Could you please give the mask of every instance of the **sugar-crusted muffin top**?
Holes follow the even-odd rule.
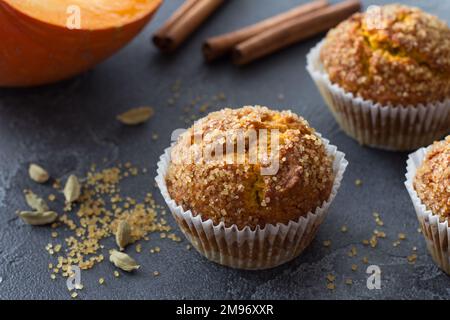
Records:
[[[272,111],[266,107],[254,106],[248,106],[238,109],[226,109],[211,113],[199,121],[180,136],[171,153],[171,162],[166,178],[168,190],[171,197],[186,210],[190,209],[195,215],[200,214],[203,220],[212,219],[216,225],[222,221],[228,226],[235,224],[240,228],[262,226],[266,224],[286,223],[291,220],[295,220],[320,206],[330,195],[334,179],[332,164],[333,158],[327,155],[324,143],[304,119],[289,111]],[[263,152],[261,157],[252,158],[254,147],[259,144],[267,146],[267,152]],[[216,155],[221,149],[226,156],[211,160],[209,154]],[[268,143],[262,143],[265,129]],[[240,149],[238,140],[245,146]],[[245,140],[239,140],[242,135]]]
[[[420,168],[417,170],[413,185],[419,197],[428,209],[431,210],[434,214],[439,215],[442,221],[446,219],[450,216],[450,136],[449,136],[443,141],[435,142],[426,156]]]
[[[321,61],[332,82],[338,84],[345,90],[366,99],[383,104],[402,105],[417,105],[442,101],[450,97],[450,30],[447,24],[436,17],[414,7],[394,4],[378,7],[373,7],[364,13],[358,13],[329,31],[321,51]]]

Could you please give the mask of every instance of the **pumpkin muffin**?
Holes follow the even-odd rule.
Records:
[[[248,106],[238,109],[225,109],[212,113],[196,122],[193,126],[179,136],[177,142],[165,152],[158,164],[158,176],[156,180],[164,198],[184,234],[197,250],[210,260],[230,267],[248,269],[263,269],[277,266],[298,256],[314,238],[340,185],[347,163],[342,153],[332,146],[309,126],[308,122],[290,111],[273,111],[265,107]],[[260,151],[265,146],[268,151]]]
[[[212,219],[216,225],[222,221],[228,226],[236,225],[241,229],[247,226],[253,228],[269,224],[284,223],[295,220],[318,207],[329,198],[333,182],[332,157],[327,155],[322,141],[304,119],[288,111],[282,112],[272,111],[265,107],[245,107],[240,109],[226,109],[212,113],[198,122],[195,131],[191,128],[181,136],[172,151],[172,158],[191,154],[197,150],[215,149],[218,142],[225,149],[225,139],[220,138],[239,130],[268,130],[268,135],[274,130],[279,130],[279,168],[276,174],[264,176],[261,171],[261,167],[267,165],[257,158],[256,163],[232,164],[225,163],[225,157],[221,157],[217,160],[205,159],[203,154],[196,164],[187,163],[171,164],[166,179],[169,193],[176,202],[195,214],[200,214],[204,220]],[[194,139],[194,134],[203,136],[196,145],[191,143]],[[249,160],[249,147],[245,152],[245,159]],[[235,147],[232,155],[235,159],[237,151]],[[233,144],[238,140],[234,136]]]
[[[436,17],[416,8],[396,4],[392,4],[362,13],[357,13],[328,33],[321,54],[322,63],[332,82],[338,84],[345,90],[363,98],[383,104],[402,105],[410,105],[425,104],[444,100],[450,97],[450,29],[447,24]]]
[[[450,229],[449,225],[450,207],[450,135],[445,140],[435,143],[427,148],[422,148],[410,155],[407,163],[406,186],[414,206],[427,246],[428,250],[436,264],[447,273],[450,274],[450,256],[449,245]]]
[[[447,220],[450,215],[450,135],[443,141],[435,142],[429,151],[428,151],[422,164],[418,169],[414,181],[414,187],[420,199],[428,210],[439,216],[441,221]]]
[[[308,69],[337,120],[346,133],[358,140],[362,144],[392,150],[410,150],[429,144],[447,134],[450,129],[450,29],[446,22],[417,8],[396,4],[382,6],[371,6],[365,13],[357,13],[328,32],[326,38],[308,55]]]

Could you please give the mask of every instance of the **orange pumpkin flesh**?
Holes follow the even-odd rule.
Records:
[[[78,74],[88,69],[117,51],[133,38],[148,22],[161,4],[162,0],[0,0],[0,86],[11,87],[41,85],[61,80]],[[79,8],[80,16],[80,29],[70,29],[66,26],[74,11],[68,10],[70,6]]]

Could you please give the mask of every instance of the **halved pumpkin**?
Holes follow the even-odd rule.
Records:
[[[0,86],[14,87],[40,85],[58,81],[78,74],[88,69],[117,51],[133,38],[146,24],[161,5],[162,0],[0,0]]]

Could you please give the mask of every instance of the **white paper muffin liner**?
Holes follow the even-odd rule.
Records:
[[[423,160],[431,147],[426,148],[422,148],[409,155],[407,162],[407,169],[405,185],[411,198],[426,242],[427,248],[433,259],[438,266],[448,274],[450,275],[450,254],[449,247],[450,229],[448,225],[448,221],[442,222],[439,221],[439,215],[434,215],[431,211],[427,209],[418,196],[413,186],[413,182],[416,174],[417,169],[421,166]]]
[[[222,222],[215,226],[211,219],[202,222],[201,214],[194,216],[190,210],[186,211],[171,198],[168,192],[165,179],[171,158],[171,147],[167,148],[158,163],[156,182],[167,204],[185,236],[199,252],[208,259],[222,265],[234,268],[253,270],[272,268],[294,259],[308,246],[315,236],[320,225],[326,216],[330,205],[335,197],[342,180],[344,172],[348,164],[344,153],[338,151],[336,146],[330,145],[328,140],[323,139],[328,154],[334,156],[333,169],[335,177],[331,193],[329,199],[322,204],[322,206],[295,221],[291,221],[287,224],[279,223],[275,225],[267,224],[263,228],[257,227],[254,231],[247,227],[241,230],[235,225],[228,227]]]
[[[364,145],[388,150],[397,151],[413,150],[430,144],[434,141],[440,139],[450,131],[450,98],[443,102],[431,104],[412,106],[397,106],[383,105],[357,97],[337,85],[332,83],[320,60],[320,52],[325,40],[321,40],[309,53],[307,57],[307,69],[336,120],[345,133]]]

